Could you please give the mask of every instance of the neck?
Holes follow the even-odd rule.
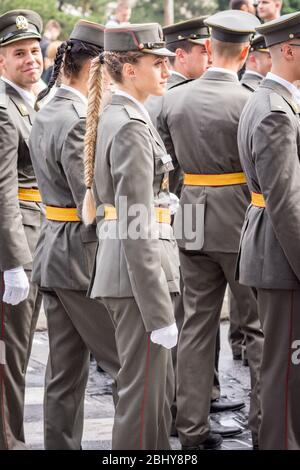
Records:
[[[75,89],[81,93],[86,97],[88,97],[88,85],[87,81],[75,80],[71,78],[70,79],[66,78],[63,78],[62,83]]]
[[[142,104],[146,101],[150,94],[141,92],[140,91],[129,85],[123,84],[117,84],[118,88],[122,91],[129,94]]]
[[[247,65],[246,68],[246,72],[252,73],[250,72],[260,73],[256,68],[250,65]]]
[[[227,69],[233,71],[237,73],[240,69],[241,68],[241,64],[234,61],[228,60],[221,57],[214,57],[212,61],[212,67],[217,67]]]
[[[271,72],[277,75],[282,78],[291,83],[295,82],[298,78],[299,77],[295,77],[293,72],[291,69],[290,71],[288,67],[282,68],[284,67],[279,67],[274,64],[271,69]]]
[[[171,68],[171,70],[172,70],[179,73],[185,77],[188,78],[190,78],[184,66],[185,65],[183,65],[179,63],[175,60],[174,67]]]
[[[29,84],[25,86],[14,82],[10,77],[5,74],[5,71],[2,75],[3,78],[5,78],[14,84],[18,87],[24,90],[25,91],[32,93],[34,93],[33,90],[35,83],[33,84]]]

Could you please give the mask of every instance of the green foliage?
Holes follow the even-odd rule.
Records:
[[[62,29],[61,39],[65,39],[71,31],[75,23],[80,17],[84,17],[90,20],[103,23],[106,21],[105,16],[106,5],[111,0],[0,0],[0,15],[11,9],[31,9],[37,11],[41,16],[45,24],[48,20],[53,18],[57,20],[61,23]],[[174,0],[175,17],[175,21],[178,21],[205,14],[210,14],[216,11],[227,9],[229,4],[229,0]],[[164,0],[137,0],[132,13],[131,22],[151,22],[156,21],[162,24],[164,23]],[[283,0],[283,13],[287,13],[300,10],[300,0]],[[65,13],[67,11],[72,13]]]
[[[88,12],[88,17],[89,21],[104,22],[104,11],[107,0],[69,0],[66,2],[62,1],[58,2],[55,0],[0,0],[0,14],[2,14],[9,10],[18,9],[30,9],[35,11],[40,14],[45,25],[49,19],[55,19],[60,22],[62,29],[60,39],[64,39],[67,38],[75,23],[80,17],[84,17]],[[83,8],[82,13],[78,15],[68,14],[61,10],[59,10],[59,5],[60,7],[67,3],[67,4],[76,7],[80,6]]]

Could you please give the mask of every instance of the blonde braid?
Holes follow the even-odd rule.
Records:
[[[89,84],[88,101],[86,127],[84,157],[84,170],[85,184],[87,189],[83,204],[82,217],[85,224],[86,225],[92,224],[96,216],[96,209],[95,200],[93,195],[92,188],[94,177],[95,149],[96,147],[97,131],[101,104],[103,91],[103,74],[101,62],[99,57],[92,60],[89,76]]]

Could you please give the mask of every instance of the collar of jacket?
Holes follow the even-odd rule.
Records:
[[[5,82],[3,82],[5,87],[5,91],[8,96],[9,96],[10,100],[14,103],[22,117],[28,117],[30,124],[32,125],[34,117],[36,112],[29,104],[25,102],[18,92],[12,86]]]
[[[260,87],[266,88],[270,89],[281,96],[288,104],[296,115],[297,114],[299,113],[299,107],[297,103],[294,100],[292,95],[288,89],[279,83],[274,81],[275,80],[268,79],[264,79],[261,83]]]
[[[159,146],[165,149],[162,139],[150,120],[147,120],[146,116],[142,112],[137,105],[133,101],[126,97],[115,93],[112,97],[111,105],[122,105],[126,110],[131,120],[138,120],[144,122],[148,128],[152,136]]]
[[[238,78],[238,77],[233,76],[232,73],[223,71],[216,71],[208,69],[209,70],[205,71],[201,78],[201,79],[212,80],[222,81],[226,81],[234,83],[239,83]]]
[[[84,104],[83,102],[78,95],[69,90],[58,88],[54,96],[59,98],[63,98],[78,102]]]

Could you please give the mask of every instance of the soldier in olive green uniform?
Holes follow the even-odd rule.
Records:
[[[102,299],[109,311],[116,328],[116,339],[121,365],[117,383],[119,395],[113,430],[113,449],[168,449],[171,419],[169,405],[173,396],[172,383],[166,384],[172,377],[172,366],[170,348],[177,343],[177,330],[174,318],[171,294],[179,293],[178,253],[170,224],[168,174],[172,167],[171,159],[143,104],[150,94],[161,95],[168,75],[165,56],[173,54],[164,47],[159,32],[159,24],[128,25],[124,29],[105,29],[105,53],[101,60],[117,85],[111,104],[104,109],[99,122],[94,171],[94,128],[97,124],[98,109],[91,106],[87,117],[86,158],[86,182],[88,189],[84,206],[85,219],[90,222],[96,214],[86,206],[92,202],[91,186],[94,180],[98,220],[99,242],[94,273],[91,285],[91,297]],[[91,79],[90,96],[99,95],[99,89]],[[91,73],[96,79],[102,71],[101,63]]]
[[[177,55],[168,58],[170,66],[170,75],[167,81],[167,90],[187,80],[199,78],[206,69],[208,65],[208,57],[205,45],[205,41],[209,36],[209,29],[204,24],[204,20],[208,16],[203,16],[164,27],[163,30],[166,46]],[[149,113],[155,127],[157,127],[157,119],[160,113],[162,104],[162,96],[152,96],[146,100],[145,105]],[[176,188],[172,183],[173,175],[176,175],[176,171],[170,174],[170,190],[175,193],[180,192],[181,186],[178,189],[178,183],[176,180]]]
[[[252,40],[249,54],[246,65],[246,69],[244,74],[241,80],[241,84],[247,88],[251,91],[255,91],[266,75],[270,71],[272,63],[270,53],[266,46],[265,41],[263,36],[258,34]]]
[[[0,267],[2,280],[0,290],[1,314],[0,345],[0,449],[25,449],[25,443],[23,423],[24,405],[25,375],[31,350],[33,336],[40,308],[41,300],[37,285],[29,282],[31,275],[33,253],[38,239],[41,221],[41,202],[28,148],[28,140],[35,114],[34,107],[35,97],[31,88],[40,78],[42,70],[42,59],[39,42],[41,37],[42,21],[38,14],[29,10],[14,10],[6,13],[0,17],[0,64],[2,71],[2,77],[0,81],[0,140],[1,153],[0,162],[0,215],[1,219],[0,238]]]
[[[47,364],[45,388],[44,413],[45,449],[80,449],[83,429],[84,397],[89,368],[89,351],[91,351],[102,368],[115,378],[119,369],[119,364],[115,342],[113,325],[106,309],[100,302],[87,298],[86,294],[91,274],[97,243],[96,226],[85,227],[81,221],[82,206],[85,190],[83,182],[84,164],[84,141],[87,106],[87,82],[91,60],[103,50],[103,25],[80,20],[75,26],[68,41],[64,42],[59,48],[54,67],[54,72],[49,88],[53,85],[59,73],[63,60],[62,84],[50,102],[39,112],[33,127],[29,142],[31,155],[43,201],[46,206],[46,219],[35,255],[33,278],[43,289],[43,298],[47,320],[50,350]]]
[[[252,192],[252,204],[248,209],[241,237],[239,260],[239,282],[257,288],[259,312],[265,337],[261,370],[261,410],[262,414],[259,441],[259,449],[300,449],[300,425],[299,402],[300,376],[299,370],[300,306],[300,253],[299,249],[300,235],[300,126],[299,122],[300,92],[292,83],[300,79],[300,12],[287,15],[258,27],[258,32],[263,34],[272,57],[272,68],[258,89],[251,97],[242,114],[239,127],[238,140],[240,155],[249,187]]]
[[[214,369],[215,343],[225,289],[228,282],[238,303],[243,329],[247,339],[247,350],[250,366],[252,391],[249,423],[255,440],[257,438],[259,406],[257,392],[260,358],[263,339],[257,313],[256,299],[252,291],[239,285],[234,278],[235,266],[240,233],[249,198],[245,177],[242,172],[237,146],[237,128],[240,115],[250,93],[239,84],[237,74],[247,56],[251,31],[260,22],[252,15],[237,11],[227,11],[216,14],[204,21],[212,29],[212,42],[206,45],[213,51],[213,66],[199,79],[169,91],[165,97],[159,127],[162,136],[166,135],[166,142],[171,137],[176,156],[185,175],[180,202],[182,210],[176,213],[174,228],[180,249],[180,260],[184,283],[184,298],[185,318],[180,337],[178,349],[177,427],[183,447],[215,448],[221,440],[211,435],[208,420]],[[193,231],[196,235],[193,240],[190,236]],[[192,225],[189,220],[194,217]],[[184,218],[182,224],[181,212]]]
[[[264,36],[257,34],[251,41],[251,45],[249,54],[246,65],[246,70],[240,82],[244,86],[251,91],[255,91],[271,68],[272,63],[269,51],[265,43]],[[234,358],[243,357],[244,363],[246,359],[245,343],[245,339],[239,324],[239,316],[237,304],[230,291],[229,290],[230,314],[230,326],[228,334],[229,339],[232,349]]]

